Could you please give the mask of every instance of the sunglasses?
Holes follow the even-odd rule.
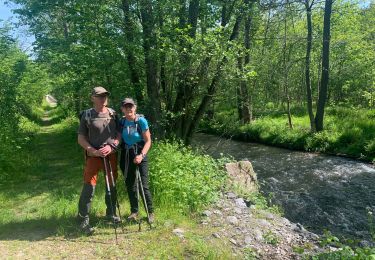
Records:
[[[121,106],[127,108],[131,108],[135,105],[131,104],[127,103],[128,104],[124,104]]]

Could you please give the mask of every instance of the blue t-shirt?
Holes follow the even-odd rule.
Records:
[[[122,138],[125,143],[130,146],[138,142],[143,141],[143,138],[138,131],[137,128],[140,128],[142,133],[143,133],[149,129],[148,123],[146,119],[143,117],[138,117],[138,121],[130,121],[125,118],[124,117],[121,121],[122,131]]]

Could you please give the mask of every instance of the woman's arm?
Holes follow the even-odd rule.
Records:
[[[142,133],[143,141],[144,139],[145,144],[140,154],[134,157],[134,163],[139,164],[141,163],[143,159],[147,154],[151,146],[151,134],[149,129],[146,130],[146,131]]]

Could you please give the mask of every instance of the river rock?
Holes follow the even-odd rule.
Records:
[[[239,207],[242,208],[246,208],[247,206],[245,202],[242,198],[238,198],[235,200],[235,204]]]
[[[250,192],[254,192],[258,190],[257,177],[257,176],[253,169],[252,164],[248,161],[238,161],[240,162],[228,163],[225,165],[227,172],[231,181],[237,185],[238,185],[243,189]]]
[[[246,245],[250,245],[253,241],[252,237],[250,236],[246,236],[244,240],[244,242]]]
[[[222,216],[224,214],[219,210],[214,210],[213,213],[219,216]]]
[[[242,213],[242,209],[240,208],[236,208],[238,207],[234,208],[234,213],[238,214],[238,215]]]
[[[237,225],[238,223],[238,219],[234,216],[228,216],[227,219],[228,222],[233,225]]]
[[[263,236],[261,231],[258,229],[254,229],[253,232],[255,240],[260,241],[264,240],[263,239]]]
[[[202,212],[202,215],[208,217],[210,217],[212,214],[212,212],[208,210],[206,210]]]
[[[227,195],[228,200],[229,199],[233,199],[237,197],[235,193],[231,192],[228,192]]]
[[[172,232],[179,237],[182,238],[184,237],[184,233],[185,231],[184,230],[180,228],[177,228],[172,231]]]

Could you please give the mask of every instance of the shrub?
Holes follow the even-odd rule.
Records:
[[[218,196],[219,189],[223,186],[226,174],[216,161],[209,156],[199,155],[190,149],[176,142],[163,142],[155,142],[149,156],[150,158],[150,183],[155,202],[163,206],[174,207],[180,211],[195,211],[199,210],[204,206],[215,200]]]

